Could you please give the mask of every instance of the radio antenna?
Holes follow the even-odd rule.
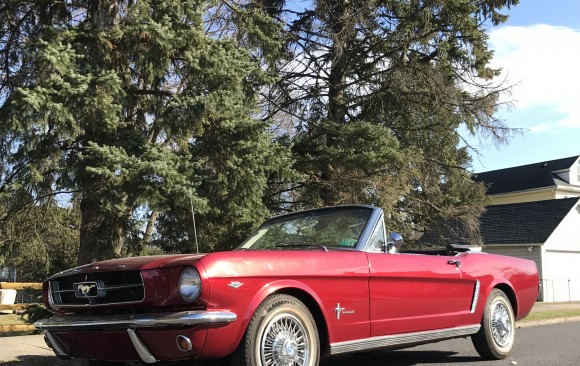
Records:
[[[195,244],[196,248],[196,253],[199,254],[199,250],[197,234],[196,227],[195,216],[195,212],[194,210],[192,197],[190,194],[190,201],[191,207],[192,219],[194,231]]]

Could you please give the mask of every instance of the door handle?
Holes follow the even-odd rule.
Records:
[[[461,261],[459,260],[449,260],[448,259],[447,264],[454,265],[457,267],[460,267],[461,265]]]

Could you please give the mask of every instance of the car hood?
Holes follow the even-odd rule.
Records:
[[[74,274],[101,272],[126,271],[135,270],[147,270],[171,267],[182,265],[191,264],[202,258],[205,254],[182,254],[178,255],[165,255],[153,256],[131,257],[114,259],[92,263],[74,268],[55,274],[51,278],[59,277]]]

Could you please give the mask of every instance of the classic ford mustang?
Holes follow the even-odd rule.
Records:
[[[44,301],[55,316],[35,323],[36,327],[44,331],[47,342],[59,357],[86,359],[89,365],[107,365],[109,361],[136,363],[154,363],[159,361],[225,359],[234,365],[312,366],[318,364],[321,356],[378,349],[396,349],[453,338],[470,336],[478,353],[485,359],[505,359],[514,345],[515,321],[528,315],[538,294],[539,279],[535,264],[528,260],[487,254],[455,246],[425,254],[401,251],[402,237],[396,233],[386,234],[383,212],[380,208],[362,205],[348,205],[304,211],[275,217],[265,222],[234,251],[203,254],[124,258],[94,263],[56,274],[44,282]]]

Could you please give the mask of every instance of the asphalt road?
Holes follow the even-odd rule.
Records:
[[[571,365],[576,366],[580,365],[580,321],[530,327],[518,329],[516,335],[516,344],[510,356],[506,360],[492,361],[485,361],[480,358],[473,346],[470,339],[456,339],[433,344],[423,345],[408,349],[395,351],[383,351],[325,359],[320,366],[350,366],[354,365],[377,366],[400,366],[423,365],[435,366],[440,365],[515,365],[524,366],[549,365],[560,366]]]
[[[409,349],[393,351],[379,351],[353,355],[327,358],[321,362],[321,366],[412,366],[426,365],[430,366],[445,365],[481,365],[558,366],[580,366],[580,321],[573,321],[564,323],[525,327],[517,330],[516,339],[516,344],[509,358],[497,361],[485,361],[480,358],[473,347],[470,339],[458,339],[414,347]],[[26,355],[18,356],[8,361],[0,361],[0,366],[74,366],[73,362],[61,361],[51,355],[50,351],[39,345],[36,352],[30,352]],[[0,337],[0,349],[9,345]]]

